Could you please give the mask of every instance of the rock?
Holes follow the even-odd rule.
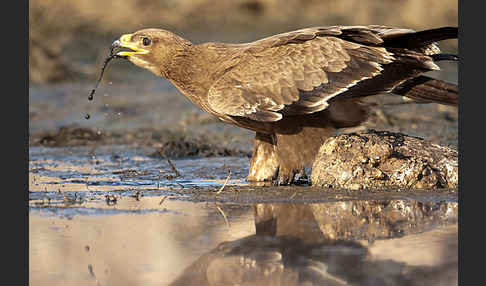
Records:
[[[313,185],[336,188],[343,188],[356,190],[368,188],[380,189],[387,188],[431,189],[446,188],[458,188],[458,154],[457,150],[435,144],[419,138],[391,132],[370,130],[362,133],[343,134],[332,137],[324,142],[313,165],[311,179]]]

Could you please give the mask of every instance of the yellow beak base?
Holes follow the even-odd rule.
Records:
[[[131,42],[132,34],[125,34],[120,37],[119,42],[119,46],[133,50],[134,51],[120,51],[115,55],[127,57],[126,56],[140,55],[149,53],[149,51],[141,48],[135,43]]]

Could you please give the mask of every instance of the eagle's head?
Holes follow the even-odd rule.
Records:
[[[174,56],[180,53],[181,50],[192,44],[190,42],[168,31],[160,29],[152,29],[143,29],[131,34],[124,34],[117,40],[113,42],[112,49],[119,48],[123,49],[116,53],[117,56],[125,57],[126,58],[139,67],[145,68],[160,76],[165,76],[166,68]]]

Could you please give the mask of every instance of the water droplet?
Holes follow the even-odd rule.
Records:
[[[86,118],[87,120],[90,119],[90,114],[86,114],[85,116],[85,120]]]
[[[90,101],[94,99],[94,97],[95,89],[92,89],[92,90],[88,97],[88,101],[89,99]]]

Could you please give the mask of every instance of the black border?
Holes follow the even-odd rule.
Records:
[[[7,252],[6,257],[14,258],[19,270],[8,274],[17,276],[12,277],[17,285],[29,285],[29,211],[28,204],[29,198],[28,194],[29,170],[29,80],[29,1],[16,1],[15,4],[4,10],[2,32],[9,34],[5,38],[10,43],[4,47],[3,58],[11,69],[5,72],[8,80],[2,81],[11,86],[4,90],[4,98],[8,103],[4,105],[4,111],[3,126],[8,126],[8,132],[4,133],[4,141],[8,141],[8,147],[4,149],[7,160],[5,164],[7,171],[6,181],[11,183],[4,190],[4,196],[13,194],[21,200],[19,205],[6,202],[6,209],[8,213],[4,213],[4,221],[8,222],[4,230],[4,237],[10,237],[12,244],[3,244]],[[22,11],[9,16],[12,6]],[[8,54],[15,50],[15,55]],[[14,244],[18,247],[9,247]]]
[[[486,142],[482,135],[486,129],[482,126],[486,121],[483,116],[486,115],[486,95],[484,91],[484,84],[486,80],[485,66],[486,66],[485,50],[483,42],[484,36],[484,16],[480,1],[469,1],[467,7],[463,1],[459,1],[459,53],[460,57],[459,70],[459,87],[460,93],[458,138],[459,142],[459,269],[459,285],[473,285],[482,278],[484,270],[481,263],[475,262],[483,260],[483,252],[481,248],[483,243],[482,231],[484,215],[482,211],[484,207],[482,196],[485,191],[481,179],[486,177],[484,165],[486,158],[484,150]]]

